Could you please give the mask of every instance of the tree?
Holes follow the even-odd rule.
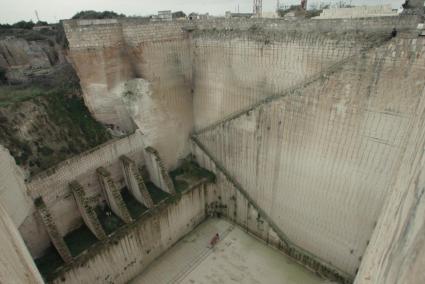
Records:
[[[177,11],[177,12],[172,13],[172,17],[173,19],[182,18],[186,18],[186,14],[185,13],[181,11]]]
[[[7,82],[6,73],[7,69],[1,66],[0,67],[0,84],[6,83]]]
[[[111,11],[105,11],[101,12],[90,10],[86,10],[88,11],[83,11],[79,12],[72,17],[72,19],[103,19],[120,18],[127,17],[123,14],[119,14],[115,12]]]
[[[34,25],[37,26],[46,26],[49,24],[45,21],[39,21]]]
[[[31,21],[27,22],[25,21],[22,21],[18,22],[12,25],[12,28],[25,29],[31,29],[36,25]]]

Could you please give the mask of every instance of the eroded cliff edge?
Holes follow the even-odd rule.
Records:
[[[5,146],[11,153],[20,167],[26,171],[28,177],[50,167],[62,161],[107,141],[111,136],[103,125],[97,122],[86,108],[82,97],[78,78],[72,66],[67,59],[67,43],[61,26],[52,26],[51,29],[38,31],[22,29],[0,29],[0,144]]]

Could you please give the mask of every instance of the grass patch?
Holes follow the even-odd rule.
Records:
[[[93,118],[86,107],[82,98],[74,95],[65,95],[74,90],[71,82],[60,87],[50,88],[15,86],[0,86],[0,143],[8,148],[10,152],[20,166],[29,170],[31,175],[51,167],[77,154],[81,153],[108,141],[112,137],[104,126]],[[24,123],[28,126],[27,130],[32,136],[24,135],[18,129]],[[29,117],[28,109],[30,109],[31,121]]]
[[[29,100],[39,96],[42,96],[48,94],[50,92],[40,87],[34,87],[12,86],[0,86],[0,107],[2,107],[21,102]]]
[[[106,206],[103,209],[101,206],[97,206],[95,210],[96,213],[103,228],[108,235],[112,233],[124,225],[123,221],[118,217]]]
[[[151,197],[155,205],[156,204],[157,204],[163,200],[170,196],[170,195],[154,185],[152,182],[148,182],[147,181],[146,186]]]
[[[110,139],[110,135],[106,130],[103,125],[96,121],[91,115],[86,107],[82,98],[75,96],[66,96],[58,94],[48,96],[49,106],[47,110],[52,121],[56,122],[56,125],[67,129],[70,137],[74,137],[74,142],[78,147],[83,142],[79,140],[85,140],[90,148],[94,147]],[[77,139],[77,137],[81,137],[81,139]]]
[[[124,201],[128,210],[129,210],[130,214],[133,219],[138,219],[144,212],[148,210],[149,209],[142,204],[137,201],[132,195],[129,190],[125,187],[121,192]]]
[[[88,228],[86,225],[82,225],[82,226],[66,235],[64,239],[67,244],[69,249],[70,249],[71,253],[74,257],[79,255],[81,253],[86,250],[98,241],[97,239]]]
[[[173,181],[174,187],[177,193],[181,193],[185,191],[185,190],[189,188],[189,183],[185,181],[181,180],[174,180],[173,178]]]
[[[200,167],[196,162],[186,159],[181,166],[174,170],[170,172],[170,175],[174,184],[174,186],[177,192],[180,193],[190,187],[190,183],[194,183],[204,178],[211,182],[215,182],[216,177],[213,173],[205,169]]]
[[[54,247],[51,245],[46,251],[46,252],[42,257],[35,259],[35,263],[38,269],[43,277],[46,281],[50,279],[49,277],[60,267],[64,264],[64,263],[60,256]]]

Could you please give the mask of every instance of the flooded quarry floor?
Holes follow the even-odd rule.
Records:
[[[132,284],[153,283],[186,283],[190,284],[199,283],[278,283],[291,284],[300,283],[305,284],[328,283],[286,256],[243,231],[242,229],[222,219],[209,219],[181,240],[149,266],[145,271],[130,282]],[[220,234],[220,239],[212,249],[209,243],[216,233]]]

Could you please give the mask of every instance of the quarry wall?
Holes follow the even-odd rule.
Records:
[[[24,175],[21,169],[16,165],[15,161],[7,149],[0,145],[0,198],[4,204],[6,211],[17,227],[21,225],[33,206],[32,201],[28,195],[24,179]]]
[[[30,283],[39,284],[44,283],[18,231],[14,222],[9,216],[7,211],[3,206],[0,202],[0,241],[1,245],[0,264],[0,283]]]
[[[70,53],[81,82],[86,103],[95,117],[103,123],[114,125],[128,132],[137,126],[145,135],[147,146],[152,146],[161,153],[165,162],[168,167],[176,167],[179,159],[183,158],[189,153],[188,136],[192,128],[191,70],[190,47],[187,34],[181,28],[182,24],[152,23],[148,24],[141,21],[123,21],[112,23],[108,21],[65,21],[64,26],[70,45]],[[144,84],[132,79],[146,79],[150,83],[146,92],[138,92],[137,83]],[[128,80],[134,81],[126,86]],[[128,104],[131,109],[127,109]]]
[[[180,22],[150,22],[138,19],[63,21],[69,43],[71,56],[80,79],[86,103],[96,119],[128,132],[137,126],[145,134],[148,146],[152,146],[162,153],[167,167],[174,168],[189,152],[188,137],[194,122],[198,129],[272,94],[278,93],[363,48],[370,34],[388,35],[395,25],[401,30],[413,27],[416,23],[416,17],[403,17],[395,19],[381,18],[356,20],[302,21],[290,21],[266,19],[239,20],[219,19],[207,21]],[[145,83],[133,81],[142,78],[149,83],[149,87],[142,87]],[[137,105],[136,110],[124,102],[130,97],[131,106]]]
[[[398,170],[402,153],[406,145],[410,125],[416,118],[415,110],[425,85],[423,74],[424,58],[424,39],[399,38],[355,57],[333,73],[327,74],[303,87],[243,113],[199,135],[199,140],[242,186],[259,205],[298,246],[331,263],[346,273],[354,275],[359,265],[394,177]]]
[[[195,131],[200,132],[205,128],[255,104],[265,98],[285,92],[292,88],[298,88],[301,84],[331,67],[345,62],[343,60],[387,38],[391,30],[395,27],[400,30],[416,28],[417,19],[413,17],[354,19],[294,21],[257,19],[228,21],[220,20],[195,23],[196,28],[192,33],[192,41],[194,69],[193,74],[194,96],[194,119]]]
[[[264,35],[263,29],[258,31],[240,31],[218,32],[214,30],[202,30],[193,32],[194,90],[194,115],[195,131],[201,130],[206,127],[256,103],[262,99],[284,92],[357,52],[369,44],[372,39],[360,36],[354,37],[350,32],[339,35],[333,34],[320,34],[315,31],[305,32],[291,31],[284,33],[269,32]]]
[[[207,215],[215,217],[224,217],[234,222],[240,226],[245,230],[270,245],[290,256],[304,266],[324,278],[341,283],[352,283],[353,276],[341,271],[330,263],[313,255],[307,251],[293,243],[287,236],[258,204],[227,171],[220,162],[214,159],[211,155],[196,138],[193,138],[192,148],[192,152],[199,164],[203,167],[214,173],[216,177],[216,183],[207,185],[206,198],[208,206],[207,209]]]
[[[161,205],[152,212],[142,215],[139,220],[118,230],[105,242],[100,243],[75,259],[73,263],[59,271],[53,283],[126,283],[136,276],[154,260],[206,218],[206,203],[205,195],[206,189],[205,185],[200,185],[182,194],[181,198],[173,203],[165,203]]]
[[[145,135],[148,146],[154,146],[162,155],[168,169],[175,167],[180,159],[189,153],[189,132],[195,128],[200,142],[240,185],[257,205],[294,244],[345,275],[354,278],[387,196],[398,173],[413,123],[417,117],[415,110],[424,88],[424,40],[411,33],[417,23],[417,17],[403,16],[365,19],[292,21],[274,20],[218,20],[195,22],[148,23],[136,20],[92,21],[66,21],[64,25],[70,44],[71,55],[82,83],[86,102],[96,117],[104,123],[115,124],[125,131],[137,126]],[[252,219],[256,211],[247,210],[249,202],[241,201],[235,215],[246,216],[235,220],[263,238],[282,245],[267,228],[259,231],[259,222]],[[389,40],[390,31],[396,26],[400,33],[396,39]],[[217,192],[225,192],[228,187],[224,185]]]
[[[143,152],[144,146],[140,132],[137,132],[127,137],[109,142],[64,162],[53,168],[34,177],[27,185],[28,191],[32,198],[42,197],[46,205],[56,222],[59,233],[63,236],[80,226],[83,222],[77,207],[76,203],[69,187],[69,183],[76,180],[83,186],[85,194],[88,199],[91,206],[101,203],[105,200],[96,173],[96,168],[103,167],[109,171],[116,185],[120,188],[125,187],[125,182],[119,158],[122,155],[126,155],[135,161],[138,166],[143,164]],[[49,245],[50,241],[43,224],[39,218],[35,210],[32,210],[20,227],[19,230],[25,241],[30,251],[34,257],[40,256]]]
[[[411,125],[411,130],[401,163],[400,169],[393,185],[386,198],[384,207],[364,257],[355,283],[425,283],[425,274],[423,270],[425,263],[425,155],[425,87],[420,100],[414,112],[415,117]]]

